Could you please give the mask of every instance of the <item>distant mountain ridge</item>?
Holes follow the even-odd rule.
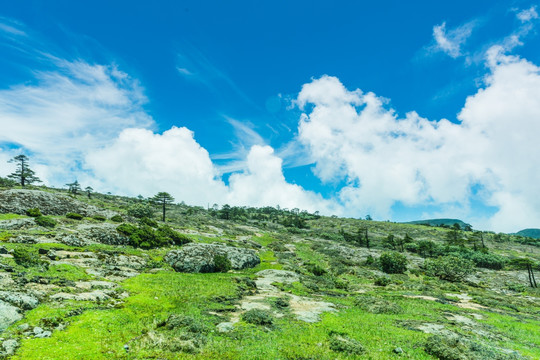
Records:
[[[455,224],[457,223],[460,227],[463,230],[472,228],[471,224],[466,223],[461,220],[457,219],[448,219],[445,218],[441,219],[429,219],[412,221],[408,222],[403,222],[406,224],[410,224],[425,225],[439,227],[451,227]]]
[[[516,233],[516,235],[525,236],[523,237],[528,237],[536,239],[540,239],[540,229],[534,228],[530,228],[528,229],[524,229]]]

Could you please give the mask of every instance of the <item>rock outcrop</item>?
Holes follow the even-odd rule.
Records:
[[[250,249],[232,247],[218,244],[190,243],[177,250],[170,251],[165,257],[165,261],[172,266],[175,270],[179,272],[202,273],[215,272],[216,270],[214,259],[216,255],[225,256],[230,260],[232,269],[241,269],[250,268],[260,264],[260,259],[255,251]]]
[[[10,190],[0,191],[0,213],[12,213],[24,215],[27,209],[37,208],[45,215],[64,215],[70,212],[78,213],[84,216],[90,216],[101,215],[109,218],[117,213],[107,210],[101,210],[96,207],[66,196],[37,190],[15,189]]]

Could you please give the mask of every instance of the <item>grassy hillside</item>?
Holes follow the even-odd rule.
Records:
[[[428,219],[424,220],[421,220],[406,222],[406,224],[414,224],[430,226],[443,227],[451,228],[454,224],[458,224],[462,230],[470,229],[471,225],[466,223],[461,220],[457,219]]]
[[[3,291],[36,297],[40,303],[32,308],[20,307],[23,318],[10,324],[0,337],[19,344],[8,359],[410,359],[540,359],[540,291],[530,285],[525,259],[529,262],[538,282],[540,278],[540,243],[515,235],[460,231],[437,227],[321,216],[293,210],[226,207],[219,209],[207,209],[180,204],[168,206],[166,222],[159,221],[159,209],[139,199],[94,193],[91,198],[80,195],[73,199],[118,214],[121,222],[89,216],[77,219],[63,215],[48,215],[58,224],[49,228],[32,225],[8,229],[12,221],[31,223],[33,218],[12,213],[0,215],[0,245],[8,253],[0,255],[0,281]],[[175,272],[163,259],[167,252],[187,246],[163,242],[154,247],[151,239],[146,239],[148,246],[130,237],[128,246],[97,243],[66,245],[66,238],[86,236],[100,229],[111,231],[120,224],[128,224],[154,235],[166,226],[193,243],[216,243],[255,250],[262,261],[257,267],[217,273],[196,274]],[[156,212],[151,221],[133,217],[137,212],[149,208]],[[58,190],[39,188],[52,194],[65,193]],[[51,333],[41,338],[37,327]],[[0,305],[9,298],[0,293]],[[20,253],[31,254],[22,260]]]

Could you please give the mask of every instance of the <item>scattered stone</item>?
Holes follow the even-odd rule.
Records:
[[[2,342],[2,346],[5,354],[9,356],[14,354],[16,352],[15,351],[19,345],[18,341],[14,339],[9,339]]]
[[[24,235],[19,235],[19,236],[12,238],[9,241],[13,243],[31,244],[35,244],[38,242],[36,238],[34,236]]]
[[[75,235],[76,234],[60,234],[56,237],[58,241],[69,246],[80,247],[86,246],[92,243],[89,239],[83,237],[79,234]]]
[[[230,332],[234,330],[234,324],[230,322],[222,322],[224,323],[219,323],[216,327],[217,331],[221,333],[226,333]]]
[[[44,332],[44,330],[40,327],[34,327],[33,331],[34,335],[38,335]]]
[[[243,269],[253,267],[260,263],[260,259],[255,251],[250,249],[238,248],[217,244],[195,243],[191,243],[184,245],[181,249],[171,251],[165,256],[164,260],[179,272],[202,273],[215,272],[216,268],[214,262],[215,255],[225,256],[230,260],[232,269]]]
[[[40,333],[35,335],[34,337],[37,338],[47,338],[52,336],[52,332],[50,331],[43,331]]]
[[[393,352],[397,354],[402,354],[404,352],[402,348],[400,347],[398,347],[394,349]]]
[[[270,284],[277,283],[290,284],[294,282],[298,282],[300,279],[298,274],[294,272],[290,271],[282,270],[268,269],[257,272],[258,279],[255,282],[259,290],[275,290],[276,288]]]
[[[27,323],[23,323],[25,324],[18,325],[18,329],[21,331],[27,331],[29,328],[29,324]]]
[[[95,291],[76,294],[66,293],[58,293],[49,297],[53,300],[66,300],[87,301],[101,302],[108,300],[112,297],[104,291],[100,290],[95,290]]]

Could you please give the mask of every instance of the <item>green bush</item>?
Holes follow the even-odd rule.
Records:
[[[111,216],[111,221],[115,222],[119,222],[120,223],[124,221],[122,217],[123,216],[121,216],[117,214],[112,217]]]
[[[426,274],[440,278],[440,279],[454,282],[463,280],[469,274],[473,273],[474,267],[474,263],[470,260],[451,255],[450,256],[446,256],[435,259],[430,259],[426,260],[425,265]]]
[[[139,223],[142,225],[147,225],[153,228],[158,228],[159,226],[159,224],[154,220],[148,217],[143,217],[139,219]]]
[[[46,216],[39,216],[35,218],[35,222],[39,225],[44,227],[53,228],[57,225],[57,223],[53,218]]]
[[[150,218],[152,217],[154,212],[152,208],[149,205],[145,204],[135,204],[128,209],[127,214],[130,216],[137,218]]]
[[[133,234],[137,229],[137,227],[131,224],[127,223],[122,223],[124,224],[121,224],[115,229],[119,232],[124,235],[129,236]]]
[[[231,268],[231,263],[227,256],[225,255],[220,255],[216,254],[213,259],[214,263],[215,271],[218,272],[226,272],[230,270]]]
[[[14,261],[18,264],[25,267],[29,267],[41,265],[42,263],[37,253],[24,248],[15,248],[13,254]]]
[[[384,287],[388,285],[392,282],[390,278],[386,276],[378,276],[374,281],[374,285]]]
[[[258,325],[269,326],[273,325],[273,318],[270,312],[265,310],[257,309],[252,309],[242,314],[242,320],[248,323]]]
[[[129,243],[131,246],[148,249],[172,245],[182,245],[191,241],[191,239],[183,234],[176,232],[167,226],[163,226],[158,229],[156,229],[146,224],[135,225],[127,223],[122,223],[115,229],[122,234],[128,236],[130,240]]]
[[[407,259],[405,255],[395,252],[384,252],[379,259],[379,264],[382,271],[386,273],[393,274],[397,274],[404,273],[407,269]]]
[[[42,216],[42,214],[38,208],[31,208],[26,210],[26,215],[32,217],[37,217]]]
[[[310,272],[316,276],[321,276],[327,273],[326,269],[325,269],[321,266],[318,264],[308,264],[307,266],[306,264],[306,269]]]
[[[151,227],[147,225],[140,225],[129,237],[130,241],[129,244],[134,247],[145,249],[149,249],[154,248],[165,246],[169,244],[169,240],[160,234]]]
[[[85,217],[83,215],[76,213],[75,213],[70,212],[65,215],[68,218],[77,220],[81,220]]]
[[[473,261],[477,267],[486,268],[495,270],[499,270],[503,269],[507,261],[504,257],[494,254],[488,252],[465,250],[458,253],[452,253],[451,255],[457,256],[466,259]]]
[[[107,220],[105,216],[101,215],[96,215],[92,217],[94,219],[98,221],[105,221]]]
[[[187,243],[191,242],[191,240],[188,236],[173,230],[173,229],[166,225],[159,227],[158,231],[161,235],[162,236],[167,238],[170,239],[170,243],[174,245],[183,245]]]

